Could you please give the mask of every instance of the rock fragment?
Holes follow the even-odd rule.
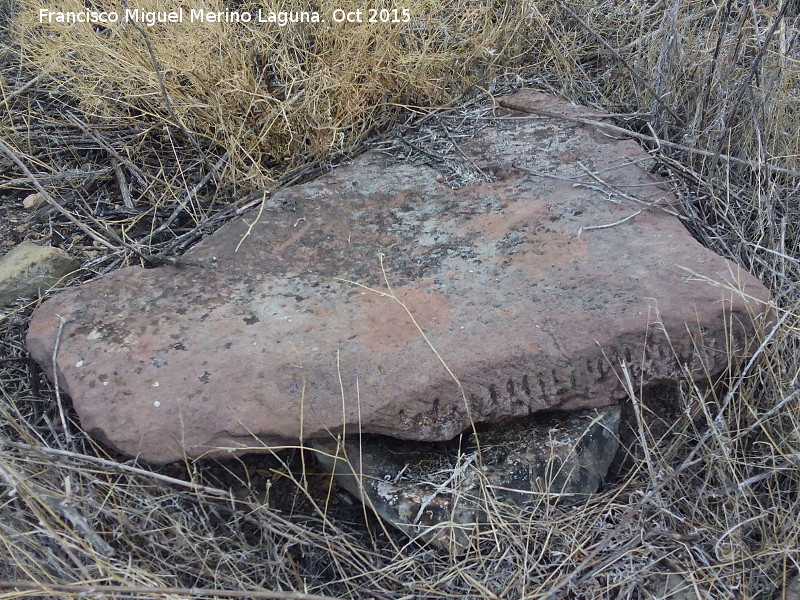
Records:
[[[47,246],[41,246],[28,242],[22,242],[6,254],[0,261],[0,306],[10,304],[23,297],[37,297],[42,292],[57,284],[62,278],[80,267],[80,263],[61,249]]]
[[[47,203],[44,197],[40,192],[35,192],[37,193],[30,194],[23,199],[23,207],[28,210],[35,210],[42,207]]]
[[[618,447],[619,405],[601,409],[552,415],[476,433],[480,444],[473,443],[471,432],[445,445],[419,444],[374,437],[364,440],[354,436],[343,442],[318,440],[312,443],[320,463],[334,475],[338,484],[375,511],[380,516],[413,539],[459,555],[475,541],[487,524],[499,519],[502,512],[538,506],[542,501],[571,505],[585,501],[601,485]]]

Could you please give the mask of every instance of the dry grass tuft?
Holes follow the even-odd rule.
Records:
[[[21,50],[24,67],[47,74],[49,83],[78,101],[76,108],[90,127],[129,127],[142,132],[143,123],[164,147],[189,145],[195,151],[187,169],[210,168],[224,155],[217,177],[240,191],[262,187],[286,170],[345,149],[415,112],[452,101],[492,70],[496,60],[489,49],[506,45],[505,38],[514,39],[517,47],[526,34],[525,21],[498,2],[479,4],[460,2],[445,11],[429,0],[413,0],[407,7],[410,14],[425,16],[408,23],[331,23],[291,23],[283,27],[254,23],[175,23],[138,26],[119,24],[100,29],[87,23],[66,27],[60,23],[38,24],[38,3],[21,0],[15,40]],[[256,14],[258,10],[281,12],[315,11],[330,16],[336,8],[354,12],[362,4],[325,0],[319,3],[242,3],[236,10]],[[130,4],[131,10],[172,11],[174,4],[157,0]],[[192,2],[191,7],[217,12],[231,9],[218,0]],[[103,8],[122,14],[129,3],[109,0]],[[59,5],[60,10],[82,10],[85,3],[72,0]],[[376,3],[375,8],[394,8],[388,3]]]
[[[704,387],[686,382],[669,397],[633,389],[629,448],[602,494],[576,510],[543,504],[521,515],[497,505],[489,529],[464,556],[451,557],[412,544],[340,496],[298,451],[221,463],[208,462],[151,469],[105,452],[85,436],[66,402],[64,424],[52,389],[28,360],[22,340],[33,302],[3,312],[0,326],[0,598],[309,598],[313,595],[346,598],[724,598],[792,600],[800,584],[800,289],[800,129],[797,125],[800,90],[800,19],[796,3],[788,0],[759,3],[551,0],[524,3],[410,0],[411,23],[385,25],[255,27],[230,24],[95,29],[85,26],[37,25],[31,0],[0,0],[0,141],[8,151],[0,153],[0,242],[6,247],[24,238],[63,247],[83,260],[85,281],[132,262],[155,263],[173,256],[282,185],[312,176],[380,134],[385,151],[447,163],[459,136],[487,123],[476,103],[524,84],[559,93],[575,101],[619,114],[618,125],[636,133],[680,191],[688,223],[700,240],[757,274],[773,290],[776,320],[753,359]],[[21,198],[38,189],[49,196],[49,204],[32,214],[19,209]],[[321,12],[357,4],[320,1]],[[460,108],[452,117],[432,117],[451,104]],[[312,5],[281,3],[271,9],[301,10]],[[68,0],[61,10],[84,6]]]

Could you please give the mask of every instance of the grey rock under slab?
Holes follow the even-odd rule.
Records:
[[[50,298],[33,314],[27,339],[28,350],[50,375],[59,315],[65,318],[57,360],[58,380],[70,397],[86,431],[122,452],[161,464],[184,457],[221,456],[359,430],[403,439],[448,440],[475,423],[495,422],[551,409],[576,410],[613,404],[625,394],[623,361],[634,388],[685,377],[707,378],[748,352],[769,293],[758,280],[695,241],[678,218],[661,209],[678,210],[668,185],[650,172],[654,163],[634,141],[613,139],[598,129],[561,119],[500,111],[493,125],[460,146],[464,169],[476,175],[475,183],[455,189],[431,166],[394,161],[374,150],[310,182],[278,192],[259,217],[255,211],[223,227],[186,253],[183,264],[150,269],[128,268]],[[515,104],[571,115],[588,112],[546,95],[528,91],[513,96]]]
[[[20,298],[27,297],[37,298],[39,294],[45,292],[65,276],[79,268],[80,263],[61,249],[48,246],[42,246],[29,242],[22,242],[9,251],[0,261],[0,306],[11,304]]]
[[[620,419],[620,406],[560,414],[476,432],[480,444],[475,444],[472,433],[443,445],[402,442],[386,438],[352,436],[345,440],[315,440],[312,444],[320,463],[334,475],[338,484],[375,511],[378,515],[413,539],[458,554],[466,550],[492,520],[499,520],[505,511],[536,507],[543,501],[569,505],[581,503],[598,490],[619,446],[617,435]]]

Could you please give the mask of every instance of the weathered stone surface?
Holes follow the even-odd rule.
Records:
[[[466,166],[494,179],[453,190],[439,173],[427,166],[391,163],[372,151],[316,180],[278,193],[249,234],[245,221],[230,223],[186,253],[186,265],[152,269],[128,268],[48,300],[32,317],[28,339],[29,352],[49,371],[59,315],[66,318],[58,356],[59,381],[72,398],[86,430],[125,453],[158,462],[260,447],[320,437],[345,429],[419,440],[447,440],[475,422],[495,421],[552,408],[574,409],[606,406],[624,395],[619,363],[625,361],[634,387],[681,376],[682,369],[702,378],[729,365],[729,350],[740,354],[768,292],[756,279],[697,243],[675,217],[655,207],[612,227],[587,229],[622,221],[654,202],[668,206],[674,199],[648,170],[651,161],[635,142],[614,140],[589,127],[562,120],[517,114],[462,145]],[[518,93],[515,103],[575,114],[587,112],[538,93]],[[733,291],[703,278],[730,285]]]
[[[22,242],[15,247],[0,260],[0,306],[10,304],[23,297],[38,297],[40,291],[45,291],[59,282],[61,278],[80,267],[80,263],[60,249],[47,246],[41,246],[28,242]]]
[[[335,476],[338,484],[372,508],[377,514],[413,539],[458,553],[467,549],[482,525],[498,518],[498,511],[537,505],[543,501],[568,505],[585,501],[602,483],[619,445],[617,435],[620,419],[620,406],[612,406],[602,409],[552,415],[476,433],[480,443],[471,442],[472,431],[465,440],[454,440],[442,446],[398,441],[387,438],[350,436],[346,441],[320,440],[312,442],[320,463]]]

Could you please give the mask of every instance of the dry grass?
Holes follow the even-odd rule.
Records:
[[[530,3],[409,1],[413,21],[406,25],[262,28],[220,25],[94,31],[90,27],[35,26],[30,0],[0,0],[0,139],[18,162],[0,151],[0,237],[6,245],[24,238],[62,246],[84,261],[84,281],[133,262],[158,262],[180,251],[278,186],[311,176],[372,138],[404,124],[402,147],[436,158],[452,145],[453,122],[470,125],[478,101],[525,83],[622,115],[617,124],[642,135],[678,188],[696,236],[750,270],[771,288],[779,321],[752,360],[732,370],[712,386],[683,384],[669,411],[659,397],[635,391],[629,451],[604,492],[583,508],[567,509],[544,504],[522,515],[496,505],[492,528],[462,557],[449,557],[414,545],[331,492],[324,477],[299,471],[300,454],[146,469],[104,452],[83,435],[72,412],[66,429],[50,387],[28,362],[22,339],[32,305],[18,307],[0,316],[0,598],[228,598],[301,598],[313,595],[350,598],[796,598],[800,565],[800,293],[800,127],[800,20],[795,2],[609,2],[544,0]],[[53,202],[32,215],[16,209],[20,200],[39,185]],[[459,119],[410,121],[449,105],[460,105]],[[350,6],[320,1],[320,10]],[[304,5],[274,5],[299,11]]]
[[[488,49],[505,45],[504,38],[513,38],[518,48],[528,33],[518,12],[503,11],[501,2],[479,4],[460,2],[444,13],[431,0],[414,0],[407,6],[411,14],[427,16],[410,23],[291,24],[281,28],[257,23],[181,23],[152,26],[111,26],[100,32],[90,25],[67,27],[59,23],[38,25],[37,3],[22,0],[15,41],[23,51],[23,66],[52,75],[60,90],[77,99],[80,116],[92,126],[127,127],[167,145],[188,146],[193,156],[186,166],[191,173],[214,167],[224,157],[214,176],[238,192],[264,186],[286,170],[344,150],[412,113],[450,102],[491,70],[494,60]],[[263,8],[280,12],[311,10],[330,16],[335,8],[352,11],[361,6],[358,2],[324,0],[320,3],[277,2]],[[172,4],[161,0],[130,4],[150,10],[172,10]],[[221,12],[227,7],[219,0],[193,2],[192,7]],[[103,7],[123,14],[128,3],[109,1]],[[85,3],[72,0],[58,6],[62,10],[80,10]],[[255,13],[261,4],[244,2],[238,9]]]

